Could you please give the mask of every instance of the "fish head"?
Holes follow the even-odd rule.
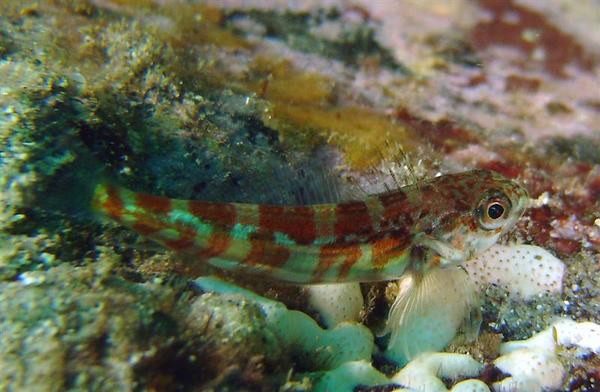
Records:
[[[493,245],[499,237],[511,229],[524,212],[528,201],[527,191],[515,181],[506,178],[495,172],[483,170],[475,170],[466,172],[438,177],[425,183],[420,192],[424,199],[422,204],[427,211],[427,219],[420,220],[414,243],[424,248],[426,257],[425,264],[442,266],[455,265],[467,260]]]

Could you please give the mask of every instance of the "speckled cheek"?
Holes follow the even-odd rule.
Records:
[[[476,232],[478,229],[479,231],[479,222],[478,224],[479,219],[477,217],[473,217],[473,218],[465,220],[465,227],[468,227],[469,230],[473,232]]]
[[[466,230],[462,229],[459,229],[451,238],[450,242],[453,248],[459,250],[463,250],[465,249],[466,235]]]

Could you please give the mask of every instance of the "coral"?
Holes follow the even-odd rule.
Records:
[[[333,58],[344,62],[350,65],[355,65],[369,61],[376,61],[385,66],[407,72],[406,68],[390,55],[389,51],[385,48],[375,39],[373,25],[370,21],[350,13],[344,14],[335,9],[329,11],[321,10],[313,13],[299,12],[287,12],[282,14],[270,11],[263,11],[254,9],[247,12],[239,11],[228,16],[229,22],[234,26],[244,27],[248,19],[261,26],[261,31],[268,32],[270,37],[281,40],[296,50],[318,53],[325,57]],[[247,19],[245,24],[235,22],[241,19]],[[251,33],[257,31],[256,26],[252,25]]]
[[[384,375],[372,367],[369,361],[352,361],[343,364],[340,366],[323,374],[314,386],[314,391],[319,392],[325,392],[337,390],[344,391],[354,390],[359,386],[365,387],[368,386],[390,384],[389,379]]]
[[[515,351],[504,355],[494,361],[495,366],[503,372],[512,375],[494,384],[494,390],[498,392],[519,391],[534,391],[557,390],[562,386],[564,378],[566,374],[562,366],[556,357],[550,353],[543,351],[523,349]]]
[[[512,244],[514,245],[496,245],[463,264],[470,276],[477,285],[498,285],[508,290],[511,296],[522,298],[526,300],[530,299],[534,296],[545,293],[562,293],[562,285],[565,272],[565,266],[563,262],[544,249],[537,246]]]
[[[502,355],[494,361],[494,365],[509,376],[494,384],[494,391],[534,391],[555,390],[561,388],[566,375],[566,371],[556,354],[561,348],[574,347],[578,350],[575,355],[579,356],[591,353],[598,354],[600,350],[600,325],[589,322],[582,322],[578,323],[572,320],[564,319],[555,322],[547,329],[526,340],[503,343],[500,349]]]
[[[364,300],[359,283],[349,283],[347,284],[338,284],[310,285],[305,288],[308,293],[308,304],[312,307],[319,313],[324,323],[328,328],[336,325],[343,321],[357,321],[364,306]]]
[[[493,383],[494,391],[511,391],[516,392],[554,390],[561,388],[567,372],[556,354],[562,349],[569,347],[577,347],[576,356],[582,356],[591,353],[597,354],[600,349],[600,325],[588,322],[577,323],[571,320],[558,320],[550,327],[527,340],[507,342],[501,345],[501,356],[494,361],[494,365],[505,374],[500,381]],[[410,362],[400,371],[388,379],[366,362],[362,361],[346,363],[339,367],[326,373],[315,385],[316,391],[326,391],[336,387],[351,391],[359,385],[365,390],[376,390],[377,386],[389,388],[400,391],[447,391],[446,386],[442,380],[479,376],[485,367],[468,355],[444,353],[427,353],[419,356]],[[454,385],[450,391],[490,391],[486,384],[476,379],[462,381]]]
[[[214,278],[207,277],[195,279],[195,285],[205,291],[214,292],[227,295],[239,295],[256,304],[261,310],[265,318],[267,328],[278,340],[280,348],[299,360],[307,370],[325,370],[332,369],[348,361],[369,359],[374,350],[373,338],[369,330],[360,324],[348,322],[339,324],[331,330],[322,330],[315,321],[302,312],[289,310],[282,303],[270,300],[236,286]]]
[[[396,375],[391,378],[392,381],[409,387],[419,391],[446,391],[445,385],[440,379],[448,379],[455,380],[460,378],[478,375],[482,371],[483,366],[468,355],[441,353],[434,353],[432,354],[423,354],[412,361]],[[481,382],[475,381],[464,381],[452,387],[452,391],[469,390],[482,391],[486,391],[487,387]]]
[[[596,354],[600,354],[600,325],[592,322],[579,322],[569,319],[559,319],[553,323],[550,327],[528,339],[523,341],[513,341],[502,344],[500,351],[502,355],[519,349],[528,348],[537,348],[546,351],[557,352],[560,346],[567,347],[576,347],[578,356],[584,356],[591,353]]]
[[[541,67],[556,76],[566,76],[564,69],[568,63],[572,62],[585,69],[591,69],[594,65],[594,60],[574,38],[548,22],[543,15],[510,1],[500,4],[484,0],[479,2],[482,8],[491,13],[492,17],[491,21],[479,23],[473,30],[472,34],[474,45],[479,49],[483,49],[491,45],[499,43],[517,48],[541,63]],[[535,51],[540,51],[544,53],[540,58],[535,59]],[[511,13],[512,19],[503,17],[507,13]],[[530,29],[530,38],[525,33],[526,29]]]
[[[349,362],[337,368],[326,373],[315,385],[315,391],[346,390],[377,391],[379,387],[394,391],[443,392],[449,391],[442,380],[455,380],[478,375],[484,367],[468,355],[460,354],[428,353],[423,354],[412,361],[398,373],[389,378],[376,370],[369,364],[364,361]],[[478,392],[489,392],[488,388],[483,382],[476,380],[466,380],[457,383],[449,390],[453,392],[467,391]]]

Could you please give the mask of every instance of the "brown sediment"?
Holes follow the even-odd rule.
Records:
[[[508,76],[505,83],[505,91],[512,92],[522,90],[520,91],[534,92],[538,91],[542,83],[541,79],[535,78],[530,78],[512,74]]]
[[[261,119],[264,125],[278,132],[279,140],[284,146],[293,146],[296,150],[311,149],[327,144],[338,148],[342,153],[348,166],[353,169],[360,170],[376,166],[385,158],[396,153],[398,144],[407,152],[413,151],[416,145],[414,132],[396,121],[394,117],[368,107],[353,104],[341,105],[337,102],[338,98],[335,80],[321,74],[298,70],[285,60],[273,60],[258,56],[252,60],[247,73],[243,75],[227,76],[215,69],[215,77],[212,82],[222,86],[227,86],[243,93],[255,94],[266,101],[268,107],[262,114]]]

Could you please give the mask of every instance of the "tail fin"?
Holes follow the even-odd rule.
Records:
[[[95,187],[92,195],[90,204],[93,212],[103,217],[106,216],[115,218],[118,209],[122,209],[122,205],[120,205],[120,198],[116,197],[115,198],[116,188],[111,185],[107,182],[99,182]]]
[[[167,197],[153,196],[137,193],[121,186],[116,185],[108,181],[98,182],[95,187],[91,197],[90,205],[93,212],[100,218],[108,218],[130,228],[134,223],[140,223],[144,220],[151,220],[153,223],[158,224],[155,212],[165,212],[153,210],[159,208],[161,204],[169,203]],[[156,205],[150,206],[146,211],[141,208],[136,213],[140,215],[134,218],[134,213],[132,210],[137,196],[144,196],[150,203],[154,202]]]
[[[477,304],[476,288],[464,270],[457,267],[433,269],[421,277],[417,273],[409,272],[399,280],[400,291],[390,310],[385,331],[391,333],[390,339],[386,352],[386,356],[402,365],[406,363],[422,352],[442,350],[450,342],[465,319],[469,317],[471,308]]]

